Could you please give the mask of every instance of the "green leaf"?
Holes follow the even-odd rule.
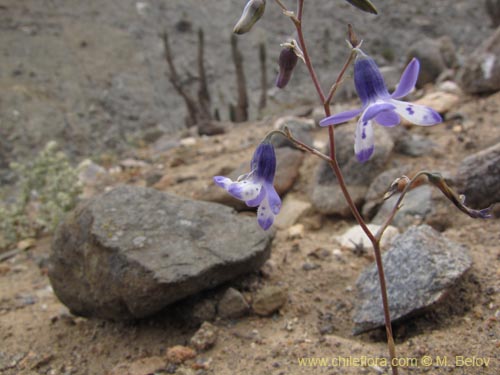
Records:
[[[366,12],[374,14],[378,14],[378,12],[375,6],[368,0],[345,0],[349,3],[355,7]]]

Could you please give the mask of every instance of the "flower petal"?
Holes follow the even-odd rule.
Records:
[[[272,212],[276,215],[279,213],[281,206],[281,200],[275,189],[272,185],[268,184],[265,185],[265,189],[267,192],[267,199],[270,206]]]
[[[435,111],[432,108],[424,106],[396,100],[393,99],[389,101],[396,106],[395,112],[408,121],[416,125],[421,125],[425,126],[434,125],[438,123],[442,122],[442,117]]]
[[[354,67],[354,80],[357,93],[363,104],[366,105],[379,99],[384,99],[390,97],[383,78],[378,67],[373,59],[368,56],[358,54]]]
[[[260,205],[262,201],[265,197],[267,193],[265,186],[262,186],[259,193],[255,198],[248,200],[245,201],[246,205],[249,207],[256,207]]]
[[[391,111],[395,109],[395,106],[392,104],[384,102],[378,102],[368,106],[360,119],[364,122],[368,121],[372,119],[382,112],[387,111]]]
[[[269,229],[272,225],[274,221],[274,215],[271,209],[270,208],[267,196],[266,197],[262,202],[258,209],[257,214],[257,220],[260,226],[265,230]]]
[[[340,124],[348,121],[360,114],[362,111],[362,109],[356,109],[354,110],[350,110],[346,111],[327,117],[320,121],[319,125],[323,127],[327,126]]]
[[[262,184],[249,180],[243,180],[231,183],[226,190],[234,197],[241,200],[248,201],[257,198],[262,188]]]
[[[374,119],[377,123],[383,126],[389,127],[393,127],[399,124],[400,122],[400,117],[397,113],[392,110],[388,111],[384,111],[379,113]]]
[[[354,148],[357,159],[362,163],[369,160],[374,150],[374,136],[372,124],[372,120],[364,121],[360,119],[357,125],[355,135],[355,143]]]
[[[396,99],[404,97],[410,93],[414,88],[416,84],[418,77],[420,66],[419,61],[414,57],[410,62],[405,69],[403,73],[396,89],[391,95],[391,99],[392,98]]]
[[[226,177],[222,176],[216,176],[214,177],[213,178],[214,182],[219,186],[227,190],[230,184],[234,182],[230,179]]]

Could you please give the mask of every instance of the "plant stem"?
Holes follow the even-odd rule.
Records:
[[[388,345],[392,371],[393,375],[398,375],[398,369],[394,364],[393,360],[396,356],[395,345],[393,337],[392,330],[385,278],[380,247],[380,239],[375,237],[366,224],[359,212],[348,190],[336,157],[333,125],[328,127],[330,150],[330,164],[348,204],[356,220],[370,240],[373,246],[379,277],[383,306]],[[302,23],[304,0],[298,0],[297,7],[297,19],[294,23],[296,27],[298,37],[298,41],[303,53],[305,63],[325,111],[325,116],[330,116],[330,103],[338,85],[341,81],[344,74],[354,57],[353,52],[350,55],[326,98],[322,89],[308,52],[305,42],[302,27]]]

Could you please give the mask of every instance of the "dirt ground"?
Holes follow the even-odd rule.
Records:
[[[167,313],[145,320],[123,323],[73,317],[53,294],[46,274],[51,237],[39,238],[34,246],[0,263],[0,374],[106,374],[119,364],[130,369],[133,362],[138,370],[113,373],[140,375],[148,373],[146,362],[157,360],[164,361],[163,369],[155,373],[200,374],[380,374],[387,373],[388,368],[372,361],[388,356],[383,329],[352,337],[352,313],[356,303],[354,285],[361,271],[373,261],[370,251],[360,256],[338,246],[332,238],[352,225],[353,221],[312,214],[302,220],[306,229],[302,238],[290,240],[286,230],[278,230],[273,245],[270,266],[266,272],[248,276],[247,284],[256,289],[264,285],[285,285],[288,290],[288,302],[272,317],[262,317],[252,314],[237,320],[217,319],[214,323],[220,330],[214,347],[177,367],[167,363],[165,359],[166,348],[176,345],[187,345],[197,326],[182,321]],[[394,326],[401,374],[500,374],[500,227],[498,218],[485,221],[469,219],[450,205],[449,216],[443,236],[469,247],[474,266],[441,303],[423,314]],[[157,166],[172,182],[167,191],[189,196],[210,184],[212,176],[249,158],[257,141],[269,130],[269,122],[236,125],[229,134],[208,138],[198,138],[195,145],[176,148],[157,155],[149,149],[136,150],[131,156],[144,158]],[[454,110],[461,112],[460,123],[456,116],[439,126],[424,129],[415,127],[410,130],[427,135],[440,146],[442,157],[410,158],[395,154],[394,158],[408,167],[409,172],[418,168],[454,172],[463,158],[500,140],[499,116],[500,94],[482,98],[464,98]],[[308,199],[310,181],[318,159],[307,155],[300,172],[300,177],[290,193],[299,198]],[[130,183],[144,184],[144,175],[139,173],[120,177]],[[350,359],[369,362],[341,366],[337,361]],[[316,140],[324,140],[325,133],[319,129],[315,134]],[[323,363],[314,363],[312,358],[326,358]],[[318,264],[316,268],[303,267],[304,263]],[[186,161],[181,165],[174,161],[180,156]],[[327,249],[326,253],[318,254],[318,249]]]

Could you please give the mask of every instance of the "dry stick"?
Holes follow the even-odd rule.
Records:
[[[204,62],[204,33],[201,27],[198,31],[198,66],[199,84],[198,99],[201,109],[201,116],[206,120],[211,120],[212,116],[210,110],[210,96],[208,88],[206,73]]]
[[[384,273],[379,240],[374,236],[365,223],[351,197],[347,188],[340,168],[335,155],[334,133],[333,126],[328,127],[329,133],[331,166],[336,176],[342,191],[353,214],[357,221],[372,243],[374,250],[379,277],[384,313],[389,352],[391,360],[391,366],[393,375],[398,375],[398,368],[393,364],[393,360],[396,356],[395,347],[392,330],[385,278]],[[298,0],[297,20],[292,19],[296,27],[300,46],[302,50],[306,64],[317,92],[324,106],[326,116],[330,116],[330,105],[322,90],[316,73],[313,67],[304,39],[302,27],[302,20],[304,0]],[[339,75],[337,82],[341,81],[343,75]],[[332,88],[331,92],[336,90]],[[353,60],[351,56],[349,60]],[[345,66],[344,73],[347,68]]]
[[[266,46],[264,42],[259,43],[259,57],[261,73],[261,95],[259,100],[259,104],[258,108],[260,112],[266,107],[267,103],[267,92],[268,82],[267,78],[266,59]]]
[[[237,104],[235,110],[235,122],[243,122],[248,120],[248,100],[246,88],[246,81],[244,73],[243,64],[243,57],[237,46],[237,39],[236,35],[232,34],[231,39],[231,46],[233,61],[235,67],[237,83],[237,96],[238,94]]]
[[[163,44],[164,44],[165,59],[169,68],[170,72],[168,75],[169,80],[175,89],[178,93],[184,100],[188,110],[189,122],[187,120],[185,124],[189,127],[195,125],[198,121],[199,114],[197,105],[195,101],[188,92],[185,91],[180,78],[177,72],[172,56],[168,39],[168,35],[165,29],[162,35]]]

